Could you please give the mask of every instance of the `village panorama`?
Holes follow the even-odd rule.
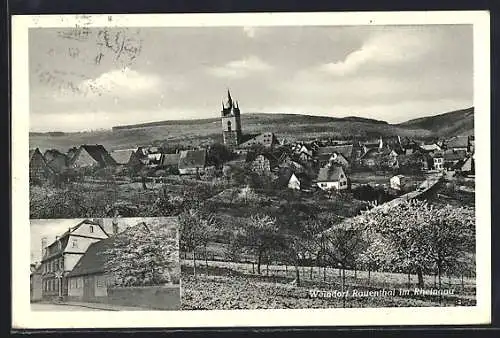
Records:
[[[475,266],[474,107],[396,124],[356,117],[336,118],[286,114],[247,114],[228,89],[223,99],[219,117],[205,120],[172,121],[113,127],[106,142],[77,144],[64,133],[38,133],[30,135],[30,143],[38,145],[30,151],[30,218],[78,218],[175,217],[179,220],[182,292],[181,309],[322,308],[347,307],[472,306],[476,303]],[[151,135],[166,135],[182,129],[182,136],[152,139]],[[350,298],[351,290],[380,296]],[[130,147],[130,140],[141,140],[142,135],[149,135],[149,141]],[[311,297],[326,292],[344,295],[340,297]],[[394,293],[368,292],[388,289],[400,290]],[[198,135],[188,137],[187,129]],[[57,147],[50,147],[51,139]]]

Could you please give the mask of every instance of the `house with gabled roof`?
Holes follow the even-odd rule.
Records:
[[[243,148],[249,148],[257,146],[262,146],[266,148],[271,148],[279,144],[279,143],[274,133],[268,132],[266,132],[258,135],[251,139],[246,141],[246,142],[241,143],[238,147]]]
[[[323,165],[338,157],[339,159],[346,167],[349,166],[353,153],[353,144],[348,144],[346,145],[340,145],[320,147],[317,152],[316,156],[320,165]]]
[[[440,171],[444,170],[444,156],[442,151],[437,151],[439,152],[435,152],[432,156],[433,162],[433,166],[434,170],[438,170]]]
[[[361,142],[362,151],[362,155],[373,149],[376,149],[381,150],[384,146],[383,140],[381,136],[377,142],[370,141],[362,143]]]
[[[246,157],[246,161],[248,168],[254,172],[261,174],[269,174],[274,166],[277,165],[277,161],[269,154],[265,153],[266,154],[260,154],[249,152]]]
[[[130,149],[125,149],[113,150],[110,154],[117,164],[122,165],[128,165],[132,155],[135,151],[136,150],[132,148]]]
[[[406,181],[405,182],[406,178],[404,175],[399,174],[392,177],[390,179],[389,184],[390,182],[390,187],[395,190],[399,190],[399,191],[403,189],[405,185]]]
[[[34,184],[43,183],[48,181],[52,178],[54,174],[54,170],[53,170],[48,166],[46,161],[44,157],[38,148],[29,151],[29,180],[30,184]]]
[[[51,149],[46,151],[45,150],[44,157],[46,160],[47,164],[54,172],[59,174],[64,172],[68,167],[68,158],[66,155],[59,151],[54,149]]]
[[[103,168],[117,165],[116,161],[113,158],[103,146],[98,144],[93,145],[81,145],[71,158],[69,160],[68,166],[72,168],[89,168],[87,167]]]
[[[471,155],[466,158],[466,159],[459,163],[460,165],[458,169],[458,170],[464,174],[472,175],[475,174],[475,163],[474,154]]]
[[[470,137],[468,136],[456,136],[446,141],[445,142],[446,147],[447,149],[469,151],[470,149]]]
[[[108,265],[108,250],[115,248],[122,243],[116,238],[124,235],[129,238],[131,238],[138,233],[142,236],[151,236],[150,234],[154,225],[142,221],[133,226],[129,226],[114,236],[92,243],[68,275],[68,299],[74,301],[95,302],[106,301],[108,294],[108,287],[113,285],[116,280]],[[178,238],[178,221],[177,217],[163,217],[157,226],[166,227],[173,238]],[[170,273],[167,269],[164,273],[168,276],[168,280],[173,283]]]
[[[296,172],[291,168],[286,167],[279,170],[278,177],[276,183],[279,188],[286,188],[294,190],[302,190],[307,189],[311,187],[311,180],[305,173],[301,172]]]
[[[454,169],[459,162],[464,161],[467,157],[467,152],[464,150],[447,150],[443,152],[444,166],[447,169]]]
[[[171,153],[167,154],[162,154],[162,157],[160,162],[160,166],[164,168],[172,168],[176,170],[178,170],[179,164],[180,155],[179,153],[169,154]]]
[[[348,188],[348,180],[346,175],[342,167],[338,165],[329,165],[324,167],[320,168],[319,172],[315,181],[316,185],[321,189],[326,191],[334,189],[339,190],[344,190]]]
[[[192,175],[204,173],[202,172],[207,169],[207,155],[206,150],[202,150],[186,150],[180,151],[179,156],[178,169],[180,175]]]
[[[312,159],[313,155],[313,150],[308,148],[306,145],[302,144],[298,144],[293,147],[292,152],[293,150],[294,155],[302,161],[308,161]]]
[[[54,242],[44,248],[41,262],[42,280],[42,294],[43,298],[65,297],[68,293],[67,275],[85,253],[90,245],[101,240],[110,237],[101,224],[87,219],[70,228],[60,236],[57,236]]]
[[[441,151],[442,149],[438,144],[434,143],[429,143],[431,144],[423,144],[419,146],[422,151],[430,153],[429,152]]]
[[[91,243],[86,251],[80,258],[71,271],[67,275],[68,283],[68,300],[76,300],[89,302],[96,301],[107,296],[107,287],[114,278],[105,270],[106,257],[105,252],[114,246],[116,237],[114,236],[102,240]],[[149,230],[145,222],[140,222],[134,227],[144,227],[148,232]],[[130,230],[131,227],[126,229],[122,233]]]

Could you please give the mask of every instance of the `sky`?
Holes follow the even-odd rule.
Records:
[[[39,262],[42,254],[42,238],[46,237],[48,246],[55,241],[56,236],[60,236],[70,228],[75,226],[86,219],[82,218],[80,219],[36,219],[30,220],[30,233],[31,253],[30,262]],[[153,225],[156,223],[161,222],[162,218],[149,218],[116,218],[115,220],[117,223],[119,231],[121,231],[130,226],[134,226],[143,221],[149,225]],[[104,229],[108,234],[112,234],[112,223],[113,219],[104,219]]]
[[[228,88],[239,102],[242,113],[294,113],[337,117],[356,116],[379,119],[394,123],[473,106],[473,48],[472,25],[423,25],[417,26],[302,26],[260,27],[187,27],[89,29],[32,28],[29,33],[30,113],[30,131],[80,131],[110,128],[117,125],[157,121],[220,117],[221,102]]]

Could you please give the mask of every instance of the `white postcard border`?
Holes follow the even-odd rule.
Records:
[[[278,326],[369,325],[417,325],[486,324],[491,321],[491,250],[490,127],[490,28],[489,12],[484,11],[443,11],[439,12],[282,13],[240,14],[160,14],[96,15],[57,15],[13,16],[12,21],[12,225],[12,322],[13,328],[81,328],[174,327]],[[104,316],[97,312],[34,312],[30,311],[29,288],[29,202],[28,166],[29,134],[29,108],[28,27],[98,27],[111,26],[152,27],[227,26],[342,25],[416,25],[421,24],[474,24],[474,91],[476,162],[481,164],[476,169],[477,261],[477,305],[473,307],[417,308],[385,308],[269,310],[155,311],[127,312],[109,312]]]

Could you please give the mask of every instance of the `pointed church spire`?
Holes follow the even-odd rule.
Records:
[[[227,94],[229,107],[232,107],[233,103],[232,105],[232,100],[229,88],[227,91]]]

